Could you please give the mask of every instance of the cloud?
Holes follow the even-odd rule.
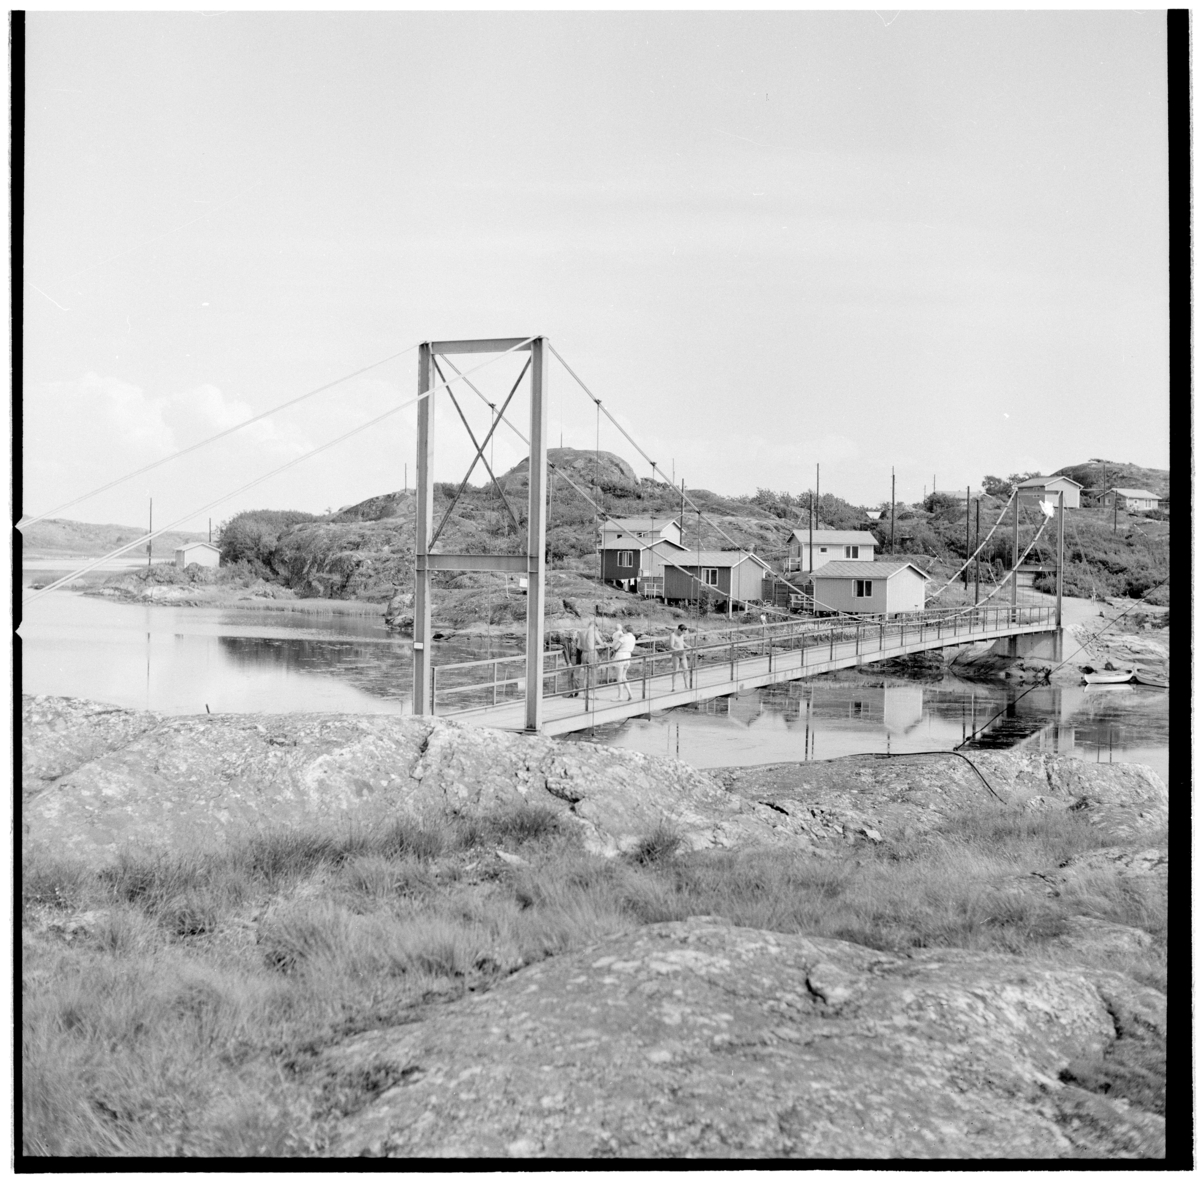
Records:
[[[255,417],[253,406],[206,383],[176,394],[155,396],[128,382],[90,372],[74,380],[41,383],[26,387],[22,405],[25,514],[37,515],[93,491],[128,473]],[[122,485],[70,507],[67,516],[99,522],[118,522],[141,518],[150,494],[173,510],[223,487],[228,489],[312,449],[312,444],[300,426],[265,419],[175,463],[170,462]]]
[[[180,446],[190,445],[252,419],[257,414],[249,404],[235,397],[228,397],[215,385],[203,384],[167,398],[162,414],[174,430]],[[302,431],[295,425],[282,424],[269,418],[248,426],[226,440],[213,444],[229,451],[252,449],[257,453],[283,460],[306,452],[313,447]]]

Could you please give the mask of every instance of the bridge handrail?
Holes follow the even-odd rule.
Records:
[[[970,642],[972,634],[982,635],[1019,626],[1043,626],[1054,622],[1054,606],[1023,605],[1016,607],[985,606],[975,610],[948,608],[889,614],[860,615],[857,619],[795,619],[693,632],[696,641],[687,646],[691,668],[729,661],[733,679],[739,651],[745,650],[745,657],[754,657],[854,639],[857,647],[860,635],[878,636],[880,646],[864,648],[864,652],[883,649],[888,635],[916,636],[929,629],[937,629],[940,635],[947,623],[954,622],[953,635]],[[614,660],[593,664],[567,664],[561,648],[553,648],[554,665],[543,669],[543,679],[553,675],[552,685],[542,687],[544,699],[587,692],[588,667],[596,678],[599,668],[614,668]],[[657,648],[668,636],[651,636],[649,650],[631,653],[625,672],[631,686],[669,672],[655,670],[655,660],[669,659],[674,652]],[[520,676],[446,687],[435,686],[435,698],[493,689],[494,700],[496,689],[519,685],[517,697],[523,696]],[[524,663],[524,656],[518,655],[438,666],[433,671],[504,664]],[[488,703],[454,709],[458,712],[486,710]],[[592,682],[591,689],[613,686],[607,670],[604,683]],[[577,682],[582,672],[585,684]]]

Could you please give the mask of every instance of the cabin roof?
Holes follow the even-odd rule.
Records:
[[[606,529],[614,529],[628,531],[641,531],[660,530],[669,525],[679,526],[679,522],[676,517],[665,515],[653,517],[633,517],[618,519],[609,519],[603,522],[602,527]]]
[[[1065,475],[1051,475],[1049,476],[1037,476],[1023,481],[1017,484],[1018,488],[1041,488],[1055,482],[1067,482],[1081,489],[1083,485]]]
[[[628,542],[623,540],[619,541],[610,536],[604,545],[602,550],[607,552],[628,550],[643,551],[659,551],[667,549],[673,549],[679,552],[684,552],[688,551],[685,546],[669,538],[663,537],[656,540],[647,540],[631,537]]]
[[[211,549],[219,552],[219,546],[205,541],[199,541],[197,542],[190,542],[176,547],[173,551],[177,552],[186,551],[194,548],[203,547]]]
[[[910,569],[928,581],[929,575],[909,561],[898,562],[888,561],[842,561],[829,561],[808,575],[815,578],[887,579],[906,569]]]
[[[878,542],[871,533],[864,531],[814,530],[812,534],[814,545],[821,544],[851,544],[876,546]],[[808,537],[808,529],[794,529],[791,537],[802,543],[807,543]]]
[[[1115,487],[1110,489],[1127,498],[1139,498],[1158,499],[1162,497],[1159,494],[1145,490]]]
[[[694,550],[685,550],[688,559],[679,559],[674,562],[683,568],[710,567],[735,567],[747,560],[751,560],[770,572],[769,566],[755,554],[746,552],[732,551],[702,550],[698,553]]]

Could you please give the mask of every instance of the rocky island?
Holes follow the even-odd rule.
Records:
[[[109,1156],[188,1156],[758,1159],[1154,1159],[1165,1155],[1166,786],[1151,770],[1024,753],[866,757],[705,773],[671,759],[404,717],[238,715],[166,717],[48,696],[23,700],[23,935],[28,1046],[39,1062],[26,1089],[26,1151]]]

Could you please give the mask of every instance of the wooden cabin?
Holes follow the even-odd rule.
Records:
[[[599,542],[602,580],[635,591],[639,581],[646,577],[662,577],[664,558],[675,559],[675,554],[683,551],[681,530],[678,519],[665,517],[636,517],[606,520],[601,524]]]
[[[1112,505],[1115,497],[1119,506],[1129,512],[1144,512],[1158,509],[1160,502],[1159,496],[1146,490],[1123,488],[1112,488],[1100,497],[1100,502],[1108,506]]]
[[[665,596],[668,602],[695,600],[705,587],[723,603],[731,596],[734,602],[759,601],[764,600],[764,580],[770,576],[770,567],[754,553],[730,551],[703,551],[688,550],[673,555],[674,565],[666,565],[664,570]]]
[[[873,561],[876,547],[878,542],[869,531],[813,530],[811,552],[809,546],[809,532],[805,529],[793,530],[788,542],[789,569],[808,572],[832,561],[852,560]]]
[[[846,613],[883,614],[923,610],[925,606],[925,589],[929,576],[910,562],[891,561],[867,562],[837,559],[818,567],[811,576],[817,614],[836,611]]]
[[[678,562],[681,555],[689,554],[682,546],[668,539],[661,539],[644,548],[648,541],[639,541],[631,545],[626,538],[627,547],[605,548],[601,550],[601,577],[603,581],[636,591],[640,581],[646,578],[661,579],[667,560]]]
[[[174,562],[177,569],[184,570],[188,565],[195,564],[205,567],[216,568],[220,566],[220,550],[217,546],[207,542],[193,542],[174,549]]]
[[[1026,502],[1040,500],[1052,506],[1057,506],[1059,490],[1063,492],[1064,508],[1078,508],[1080,504],[1080,492],[1083,485],[1061,474],[1052,476],[1039,476],[1025,480],[1017,485],[1019,499]]]

